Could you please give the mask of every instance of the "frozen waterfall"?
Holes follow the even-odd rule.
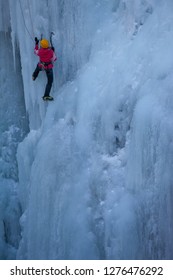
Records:
[[[173,165],[173,45],[173,2],[169,0],[139,0],[50,0],[21,0],[0,0],[0,36],[1,48],[0,59],[1,63],[0,78],[1,117],[0,126],[1,135],[0,144],[0,259],[6,259],[169,259],[173,259],[173,179],[172,175]],[[53,41],[58,59],[54,68],[54,82],[52,90],[54,102],[46,103],[41,100],[46,82],[45,72],[41,73],[36,81],[32,81],[31,77],[38,60],[33,52],[35,35],[39,38],[42,34],[49,39],[50,31],[54,31]]]

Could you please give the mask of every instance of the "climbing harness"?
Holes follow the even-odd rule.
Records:
[[[20,7],[23,19],[24,23],[24,25],[32,41],[34,41],[33,36],[31,35],[29,30],[27,26],[26,25],[25,19],[22,7],[21,0],[19,0]],[[29,12],[30,14],[30,10],[29,8]],[[31,17],[31,14],[30,15]],[[32,23],[32,20],[31,21]],[[33,25],[32,24],[32,26],[33,26]]]
[[[44,62],[40,61],[39,65],[40,64],[42,68],[42,70],[48,70],[48,66],[53,63],[51,61],[49,62]]]

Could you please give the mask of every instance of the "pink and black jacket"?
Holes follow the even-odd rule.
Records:
[[[34,51],[34,52],[38,57],[39,55],[40,61],[38,64],[39,67],[45,69],[52,69],[53,67],[53,62],[57,60],[57,58],[54,52],[51,48],[39,48],[38,45],[36,45]]]

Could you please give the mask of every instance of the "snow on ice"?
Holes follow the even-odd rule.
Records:
[[[173,131],[172,127],[173,111],[172,83],[173,79],[173,36],[172,17],[173,1],[140,0],[88,0],[80,1],[74,0],[52,1],[0,0],[1,15],[0,20],[1,53],[0,54],[1,68],[0,82],[1,86],[0,165],[0,259],[173,259],[172,235],[173,231],[173,181],[172,177],[173,163]],[[55,33],[53,40],[58,59],[54,68],[53,103],[44,103],[41,98],[46,82],[45,72],[41,73],[35,82],[30,78],[38,60],[33,53],[35,35],[40,38],[41,34],[48,38],[52,29]]]

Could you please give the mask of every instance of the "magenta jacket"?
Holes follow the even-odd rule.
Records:
[[[54,52],[51,48],[39,48],[38,45],[36,45],[34,51],[35,54],[39,56],[40,60],[39,65],[38,63],[39,67],[47,69],[52,69],[53,67],[53,62],[57,60],[57,58]]]

